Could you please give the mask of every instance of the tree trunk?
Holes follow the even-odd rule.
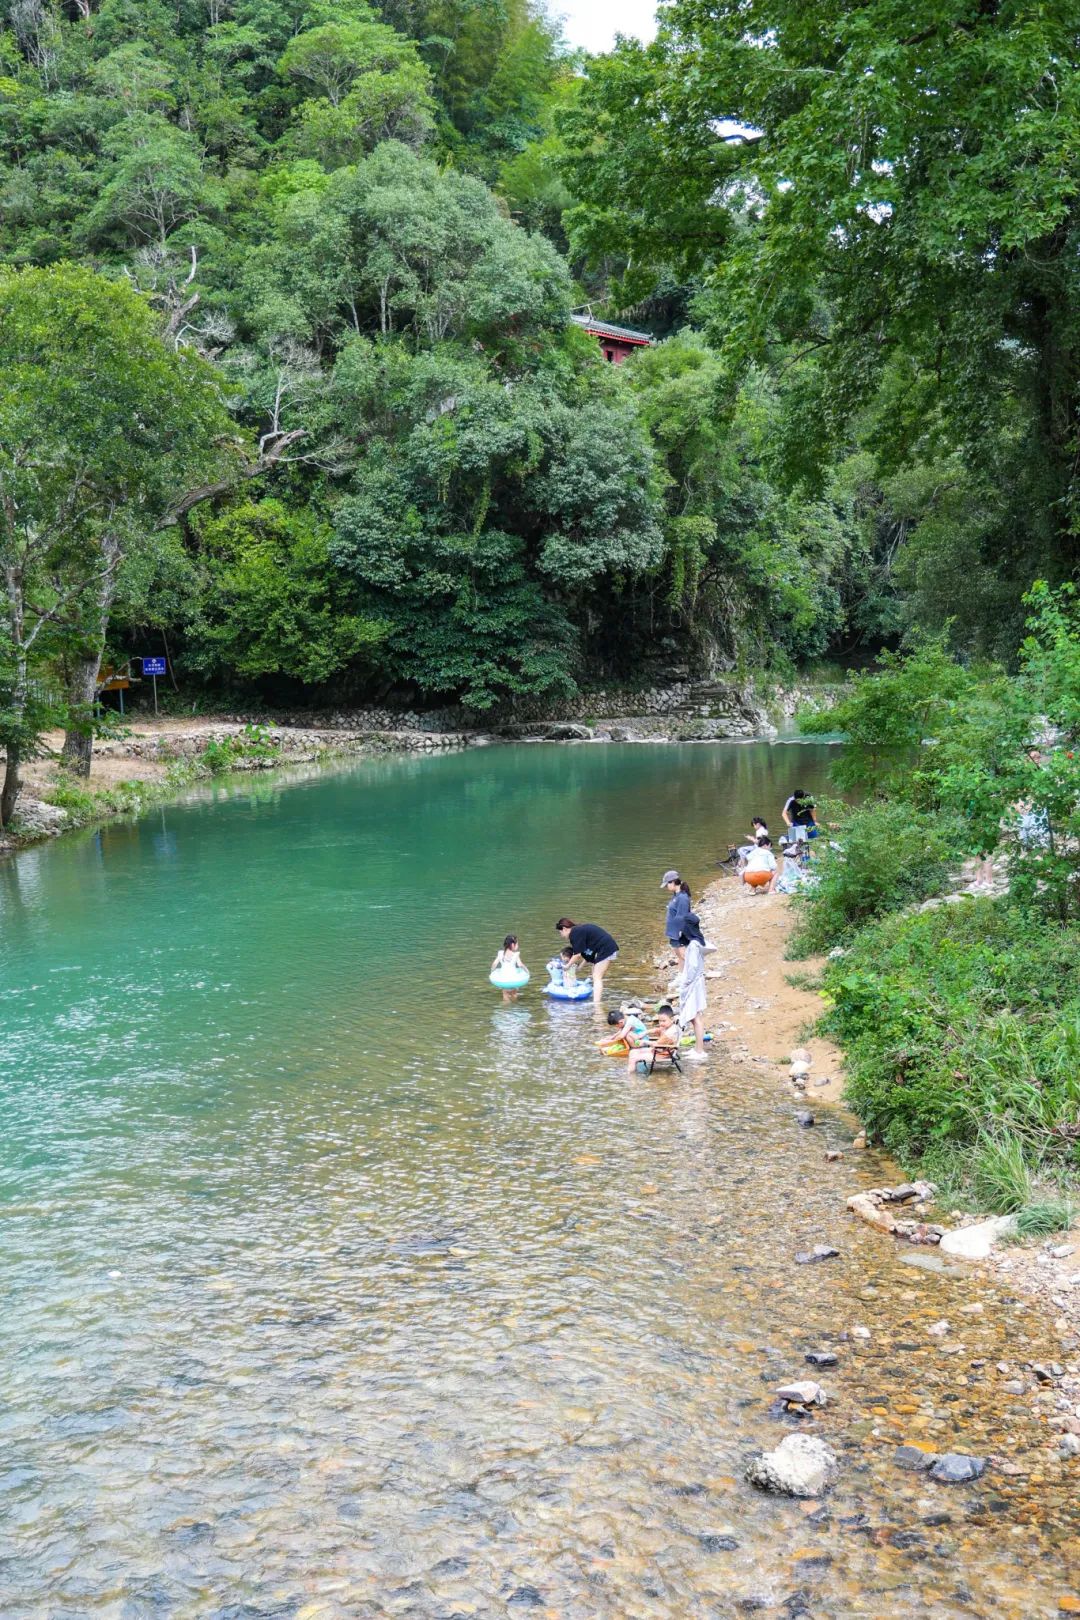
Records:
[[[78,660],[68,683],[69,703],[69,716],[61,757],[63,766],[78,776],[89,777],[91,767],[93,744],[93,711],[103,647],[100,643],[95,650]]]
[[[17,745],[9,742],[6,752],[6,766],[3,786],[0,792],[0,832],[9,825],[15,809],[21,786],[20,771],[20,753]]]
[[[97,586],[97,625],[92,644],[84,656],[77,661],[68,684],[70,714],[61,756],[64,766],[82,777],[89,777],[93,751],[93,706],[115,588],[118,567],[122,557],[120,540],[114,536],[106,536],[102,542],[103,567]]]
[[[11,728],[6,745],[6,766],[3,786],[0,790],[0,831],[10,825],[22,786],[20,770],[23,751],[23,742],[19,734],[26,711],[29,693],[27,661],[20,651],[17,657],[15,678],[11,698],[11,709],[18,723]]]

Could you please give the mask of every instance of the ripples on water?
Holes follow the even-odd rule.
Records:
[[[0,1370],[0,1610],[6,1616],[336,1620],[366,1615],[719,1618],[757,1601],[766,1613],[835,1616],[1049,1616],[1069,1584],[1077,1515],[1069,1483],[1023,1405],[1000,1393],[997,1359],[1054,1354],[1037,1325],[972,1276],[918,1270],[843,1213],[843,1194],[888,1174],[871,1160],[825,1166],[824,1149],[847,1139],[842,1120],[805,1132],[772,1073],[714,1055],[704,1072],[652,1083],[595,1054],[591,1009],[547,1007],[535,993],[505,1007],[482,982],[497,936],[518,925],[534,968],[548,952],[554,862],[565,844],[591,914],[622,929],[621,983],[640,973],[663,916],[657,878],[634,884],[672,837],[650,805],[677,787],[696,876],[751,811],[711,754],[704,787],[700,752],[632,751],[632,774],[596,750],[517,750],[346,777],[170,814],[171,852],[158,853],[154,823],[31,855],[3,895],[4,1308]],[[819,1512],[755,1495],[741,1480],[746,1458],[786,1430],[769,1412],[771,1388],[805,1372],[805,1349],[833,1346],[841,1364],[818,1375],[835,1399],[811,1424],[841,1453],[841,1483]],[[890,1453],[901,1439],[1018,1459],[1027,1477],[991,1472],[977,1488],[941,1488],[893,1468]],[[502,793],[532,822],[526,848],[499,870],[485,819]],[[822,1240],[843,1252],[826,1266],[793,1267],[792,1253]],[[595,830],[587,860],[580,856],[581,794]],[[755,796],[778,761],[756,749]],[[953,1325],[945,1345],[925,1328],[944,1315]],[[479,828],[460,804],[484,802]]]

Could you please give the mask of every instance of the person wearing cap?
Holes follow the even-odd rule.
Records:
[[[707,1057],[705,1042],[704,1014],[706,1009],[706,987],[704,962],[706,942],[700,926],[700,918],[692,911],[688,911],[681,920],[681,941],[684,953],[682,971],[679,983],[679,1024],[685,1030],[692,1027],[695,1038],[695,1048],[684,1055],[688,1061],[703,1062]]]
[[[691,902],[691,891],[676,869],[667,870],[662,879],[661,888],[667,890],[671,896],[667,906],[665,922],[665,934],[669,944],[676,954],[681,967],[685,952],[685,947],[681,940],[682,920],[690,910]]]

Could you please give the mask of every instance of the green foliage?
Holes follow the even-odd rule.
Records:
[[[938,638],[901,653],[882,652],[876,668],[854,675],[834,707],[826,711],[812,711],[801,717],[802,729],[809,734],[842,731],[846,745],[833,764],[833,777],[842,789],[911,796],[914,780],[922,780],[929,752],[940,747],[943,738],[967,727],[969,706],[979,686],[977,675],[960,666]]]
[[[1026,904],[1064,918],[1080,914],[1080,616],[1073,586],[1054,591],[1039,581],[1025,599],[1030,614],[1017,677],[1005,678],[999,670],[962,667],[940,641],[921,644],[907,653],[882,656],[880,669],[854,678],[834,709],[808,714],[802,723],[808,732],[840,729],[849,741],[833,767],[838,785],[901,800],[923,815],[952,821],[958,854],[988,854],[1006,839],[1011,894]]]
[[[1033,578],[1069,576],[1080,507],[1075,435],[1080,359],[1076,274],[1079,213],[1071,173],[1080,124],[1080,59],[1073,16],[1063,6],[898,7],[885,0],[839,9],[825,0],[673,0],[650,46],[626,39],[596,63],[561,119],[564,179],[577,200],[567,216],[573,248],[598,268],[617,272],[613,298],[627,308],[673,277],[699,289],[693,308],[718,350],[729,412],[741,382],[755,366],[767,365],[781,384],[783,412],[774,441],[784,479],[823,491],[856,442],[874,468],[861,510],[874,542],[874,589],[899,600],[898,621],[939,631],[949,620],[958,644],[981,653],[1012,654],[1018,597]]]
[[[383,623],[349,612],[333,570],[329,566],[330,529],[305,513],[290,512],[279,501],[239,502],[199,525],[206,576],[201,616],[189,630],[189,663],[194,669],[226,679],[282,675],[305,685],[321,686],[361,656],[376,648],[387,632]]]
[[[848,942],[855,933],[877,917],[941,893],[958,861],[961,824],[940,813],[926,814],[902,802],[879,801],[845,812],[840,822],[831,829],[838,847],[824,847],[826,840],[821,836],[815,844],[814,885],[800,890],[796,897],[798,916],[790,947],[794,955],[811,955]]]
[[[1016,1229],[1018,1238],[1035,1238],[1048,1236],[1058,1232],[1071,1230],[1076,1223],[1076,1209],[1070,1200],[1032,1202],[1017,1212]]]
[[[872,1134],[910,1161],[938,1147],[970,1150],[1006,1133],[1021,1140],[1024,1165],[1078,1169],[1076,1120],[1080,1109],[1080,989],[1075,966],[1079,940],[1076,929],[980,899],[915,915],[888,917],[861,931],[843,957],[826,965],[825,984],[831,1006],[824,1024],[844,1045],[849,1100]]]
[[[87,258],[103,279],[142,290],[178,363],[212,360],[240,432],[217,426],[221,466],[205,475],[208,514],[163,534],[157,493],[123,540],[111,587],[116,650],[164,632],[178,669],[215,685],[259,684],[265,696],[310,684],[352,696],[462,696],[481,707],[517,693],[566,690],[579,677],[648,680],[647,663],[783,673],[853,643],[897,635],[912,618],[953,621],[956,646],[1001,651],[1017,627],[1016,601],[1038,558],[1056,579],[1055,522],[1031,519],[1061,498],[1052,466],[1030,453],[1028,338],[1000,343],[1001,312],[983,323],[995,348],[994,386],[982,387],[979,458],[958,453],[958,418],[932,376],[922,337],[909,353],[889,322],[917,327],[925,305],[900,301],[858,344],[845,324],[844,280],[822,276],[822,215],[797,258],[786,226],[769,247],[773,221],[804,208],[777,177],[796,104],[822,112],[809,80],[772,106],[767,143],[727,142],[714,109],[759,96],[759,74],[799,48],[785,4],[767,51],[733,47],[734,11],[707,18],[680,0],[655,47],[626,46],[584,72],[543,10],[522,0],[95,0],[90,20],[73,4],[23,4],[0,15],[0,261],[37,266]],[[566,327],[572,302],[583,297],[669,338],[618,369],[601,365],[594,340]],[[230,474],[257,461],[264,474],[248,507],[273,503],[275,540],[238,538]],[[837,49],[844,86],[871,46],[844,22]],[[745,173],[767,157],[770,190],[751,206]],[[856,353],[849,392],[838,391],[832,355]],[[714,45],[739,72],[716,98]],[[567,263],[564,215],[574,220],[577,286]],[[801,134],[821,155],[825,124]],[[830,267],[847,245],[827,235]]]
[[[44,794],[45,801],[69,812],[79,819],[83,819],[93,811],[96,797],[77,779],[65,775],[58,775],[57,779]]]
[[[134,549],[164,516],[184,484],[226,464],[218,439],[230,426],[213,372],[193,354],[171,352],[161,341],[153,313],[133,290],[76,267],[0,272],[0,576],[3,580],[0,674],[7,767],[0,821],[10,818],[19,784],[19,760],[33,752],[49,706],[35,694],[53,681],[56,659],[79,655],[95,637],[102,638],[115,575],[126,549]]]
[[[990,1129],[980,1133],[975,1143],[971,1179],[973,1192],[983,1208],[1000,1215],[1015,1214],[1028,1206],[1032,1196],[1032,1175],[1022,1138],[1010,1130]]]
[[[435,106],[430,93],[430,75],[418,56],[415,44],[373,18],[369,20],[329,23],[294,34],[281,57],[281,74],[317,91],[316,98],[300,104],[293,140],[298,152],[315,157],[329,170],[360,159],[383,139],[420,145],[434,125]]]
[[[842,598],[848,577],[858,568],[862,540],[848,500],[812,497],[778,488],[772,464],[772,443],[780,419],[777,394],[764,376],[754,373],[739,393],[731,417],[720,410],[724,381],[721,361],[700,337],[687,332],[642,353],[626,369],[644,419],[661,455],[666,475],[667,543],[667,596],[679,638],[692,633],[704,658],[742,667],[788,666],[821,654],[843,622]]]

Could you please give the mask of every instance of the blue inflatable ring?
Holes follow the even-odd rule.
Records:
[[[490,983],[499,989],[520,989],[529,983],[531,975],[528,969],[513,970],[496,968],[490,972],[489,977]]]
[[[542,993],[552,999],[570,1002],[577,1002],[592,997],[592,984],[590,978],[573,982],[572,986],[562,987],[549,983]]]

